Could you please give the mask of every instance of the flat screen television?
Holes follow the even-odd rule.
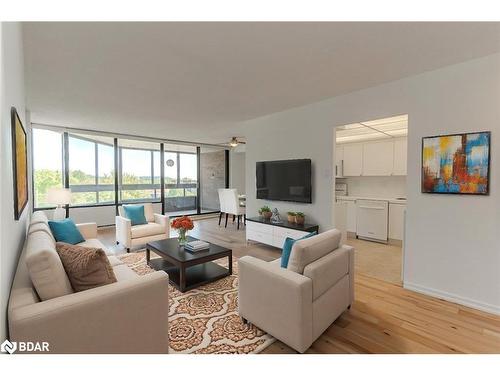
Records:
[[[311,190],[311,159],[299,159],[297,160],[264,161],[256,163],[256,181],[257,199],[298,202],[305,203],[312,203]]]

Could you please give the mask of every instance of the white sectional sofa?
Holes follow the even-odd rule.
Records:
[[[108,256],[118,282],[76,293],[73,291],[55,248],[55,241],[47,223],[47,218],[43,212],[37,211],[32,216],[24,249],[21,255],[12,288],[8,308],[9,336],[12,341],[49,342],[50,353],[168,353],[168,275],[162,270],[143,276],[139,276],[112,254]],[[86,241],[81,246],[105,248],[97,238],[97,227],[95,223],[77,225]]]

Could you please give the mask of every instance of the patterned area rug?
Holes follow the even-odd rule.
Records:
[[[204,353],[208,354],[225,353],[239,354],[258,353],[274,342],[274,338],[251,324],[244,325],[237,312],[238,295],[238,273],[237,262],[233,262],[233,275],[227,277],[184,293],[182,293],[169,284],[169,339],[170,353]],[[145,252],[138,252],[119,256],[120,259],[139,275],[143,275],[154,271],[145,263]],[[216,261],[223,266],[227,266],[227,260]]]

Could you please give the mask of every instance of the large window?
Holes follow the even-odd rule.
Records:
[[[161,202],[164,210],[172,215],[183,214],[191,214],[219,210],[217,188],[227,186],[225,151],[219,147],[199,147],[187,145],[164,144],[133,139],[113,138],[85,132],[73,133],[33,127],[33,167],[34,209],[54,207],[47,202],[47,191],[53,187],[69,187],[72,194],[71,207],[110,205],[132,202]]]
[[[197,147],[191,146],[164,144],[165,151],[164,156],[165,186],[165,211],[173,213],[187,211],[197,212],[197,190],[198,186],[197,181]]]
[[[114,157],[113,138],[99,137],[84,135],[70,134],[68,138],[69,180],[69,184],[72,194],[72,206],[85,205],[109,204],[114,202]]]
[[[100,203],[114,203],[115,199],[115,194],[114,181],[115,177],[114,162],[114,148],[112,144],[110,145],[103,143],[97,144],[98,150],[97,154],[98,158],[97,169],[98,167],[98,184],[100,188],[98,195],[98,199]]]
[[[33,153],[33,168],[34,208],[41,208],[54,206],[47,202],[47,193],[50,188],[57,187],[63,187],[62,133],[49,130],[35,128],[32,133]]]
[[[120,164],[120,202],[147,201],[161,201],[160,170],[160,161],[159,144],[139,141],[125,140],[120,140],[119,144]]]

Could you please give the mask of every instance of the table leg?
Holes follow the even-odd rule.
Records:
[[[186,268],[183,266],[182,265],[179,269],[179,283],[181,293],[186,291]]]
[[[228,259],[229,264],[228,265],[229,275],[232,275],[232,266],[233,268],[232,261],[232,254],[233,253],[229,254]]]
[[[148,266],[150,262],[150,252],[149,248],[146,248],[146,262]]]

